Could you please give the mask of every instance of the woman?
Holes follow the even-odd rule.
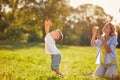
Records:
[[[98,65],[98,66],[94,74],[93,73],[93,77],[116,77],[118,72],[118,67],[116,55],[116,51],[115,50],[118,43],[117,41],[117,37],[115,33],[115,27],[109,22],[105,24],[102,31],[104,33],[101,35],[97,34],[97,30],[99,29],[98,27],[94,27],[92,31],[93,35],[92,36],[91,42],[91,46],[96,46],[98,49],[96,58],[96,62]],[[97,36],[97,40],[96,38]]]

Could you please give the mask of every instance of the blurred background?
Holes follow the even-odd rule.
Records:
[[[119,3],[120,1],[118,0],[113,1],[113,0],[109,1],[111,0],[0,0],[0,39],[1,43],[12,42],[21,42],[25,43],[34,42],[44,43],[45,32],[44,31],[44,21],[47,19],[51,19],[53,23],[53,24],[50,30],[53,30],[59,28],[61,29],[64,35],[64,37],[63,41],[58,44],[70,45],[85,46],[89,46],[92,33],[92,31],[91,31],[93,26],[99,26],[100,29],[102,29],[105,23],[109,21],[111,21],[115,26],[117,30],[118,34],[118,39],[119,45],[116,47],[120,47],[120,7]],[[102,33],[101,30],[100,33]]]
[[[44,26],[44,22],[46,19],[50,19],[53,23],[50,29],[50,31],[51,31],[58,28],[61,29],[64,35],[64,38],[57,46],[60,51],[62,55],[61,65],[60,68],[63,73],[65,73],[65,77],[62,80],[91,80],[94,79],[88,75],[92,74],[97,66],[95,63],[96,52],[96,48],[90,47],[90,42],[92,34],[92,29],[94,26],[98,26],[100,30],[99,31],[100,34],[102,34],[101,30],[106,22],[110,21],[114,24],[117,30],[118,34],[118,41],[119,43],[116,49],[117,57],[118,61],[118,65],[120,65],[120,10],[120,1],[118,0],[0,0],[0,80],[61,80],[56,74],[51,71],[50,67],[51,63],[50,56],[48,56],[45,52],[44,39],[45,35]],[[118,70],[118,78],[114,79],[108,79],[111,80],[120,80],[120,67]],[[107,79],[101,79],[104,80],[109,80]]]

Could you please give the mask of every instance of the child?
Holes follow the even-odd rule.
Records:
[[[102,36],[97,34],[98,27],[94,27],[92,32],[93,32],[92,38],[91,41],[91,46],[96,46],[98,49],[96,58],[96,62],[98,65],[98,66],[94,74],[93,73],[93,77],[116,77],[118,72],[118,67],[116,55],[116,51],[115,50],[118,43],[117,41],[117,37],[115,33],[115,29],[113,25],[109,22],[105,24],[102,30],[103,34]],[[95,41],[95,39],[97,35],[97,39]]]
[[[51,64],[51,69],[57,73],[55,74],[61,75],[59,76],[63,77],[63,75],[60,71],[59,69],[59,65],[61,60],[61,56],[59,50],[57,48],[55,43],[57,42],[55,41],[61,41],[63,39],[63,35],[61,31],[58,29],[57,29],[53,31],[49,32],[49,29],[52,24],[51,20],[45,20],[45,34],[46,32],[45,41],[45,49],[47,50],[45,50],[47,54],[50,54],[51,56],[52,63]]]

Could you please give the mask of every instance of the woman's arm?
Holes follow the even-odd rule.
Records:
[[[96,25],[95,27],[93,27],[92,32],[93,34],[92,35],[91,44],[90,42],[91,46],[93,46],[95,45],[95,38],[97,33],[97,29],[99,29]]]
[[[91,42],[91,46],[94,46],[95,44],[95,39],[96,35],[94,33],[92,36]]]
[[[111,53],[112,52],[109,46],[108,46],[106,41],[104,41],[102,42],[105,48],[107,53]]]
[[[107,44],[107,40],[105,40],[100,36],[102,35],[99,35],[98,39],[101,40],[102,43],[107,53],[111,53],[112,52],[111,49]]]

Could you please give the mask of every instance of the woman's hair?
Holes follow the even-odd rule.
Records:
[[[111,22],[109,22],[104,25],[107,26],[109,25],[111,30],[110,36],[117,36],[116,28],[115,27]],[[104,31],[104,28],[103,29]]]

